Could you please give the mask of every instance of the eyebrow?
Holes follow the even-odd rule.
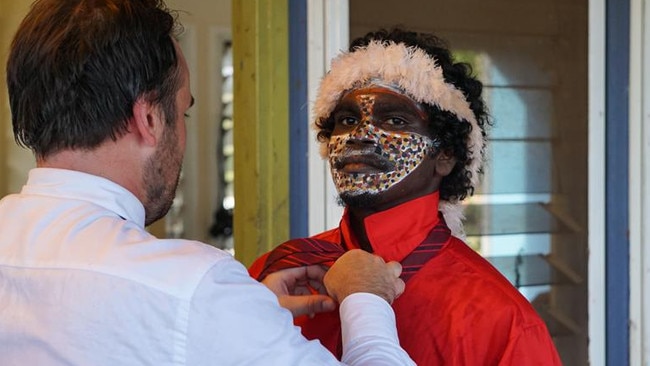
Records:
[[[424,108],[420,103],[411,100],[412,104],[405,101],[380,101],[375,104],[374,109],[375,113],[386,113],[392,111],[397,110],[402,113],[407,113],[425,120],[429,118],[427,113]]]
[[[195,100],[193,96],[191,96],[191,102],[188,108],[190,108],[195,104]]]
[[[356,102],[343,100],[338,103],[335,107],[332,113],[339,112],[357,112],[360,110],[358,105]]]

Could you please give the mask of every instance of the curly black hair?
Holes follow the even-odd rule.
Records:
[[[482,98],[483,85],[473,74],[473,70],[470,64],[461,62],[455,62],[445,41],[431,34],[421,33],[395,28],[389,31],[384,29],[368,33],[364,36],[354,39],[349,46],[349,51],[353,52],[368,45],[372,41],[391,42],[421,49],[437,61],[442,70],[445,81],[453,85],[463,93],[476,119],[484,139],[486,135],[486,127],[491,124],[485,103]],[[431,135],[437,138],[440,142],[440,150],[452,152],[457,161],[450,174],[443,178],[439,188],[440,199],[451,201],[462,200],[473,194],[475,187],[471,183],[472,174],[468,169],[471,159],[471,152],[466,143],[472,130],[471,124],[467,121],[461,120],[451,112],[442,110],[436,106],[424,104],[425,109],[429,118]],[[315,122],[318,128],[317,139],[322,142],[327,142],[331,136],[334,126],[334,120],[329,116]],[[480,151],[481,158],[486,151]]]

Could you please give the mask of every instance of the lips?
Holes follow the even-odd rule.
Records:
[[[356,155],[352,156],[347,156],[336,158],[331,165],[337,170],[348,174],[355,173],[371,173],[391,171],[395,169],[394,163],[376,156],[370,155]]]

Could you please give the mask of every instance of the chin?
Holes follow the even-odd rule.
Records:
[[[180,175],[179,174],[173,184],[165,186],[166,185],[151,185],[147,186],[147,197],[149,198],[149,202],[145,207],[145,227],[163,218],[169,211],[172,207],[178,184]]]
[[[150,210],[145,209],[145,226],[148,226],[161,219],[168,213],[171,208],[173,201],[173,197],[170,199],[164,199],[159,202],[153,207],[149,209]]]
[[[338,200],[340,205],[349,207],[362,208],[373,207],[378,203],[379,197],[379,193],[364,192],[360,193],[354,192],[344,192],[340,194]]]

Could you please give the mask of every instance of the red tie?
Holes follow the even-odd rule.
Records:
[[[257,279],[261,281],[269,274],[283,269],[318,264],[330,266],[346,251],[341,245],[323,240],[311,238],[301,238],[287,241],[270,252]],[[402,273],[400,277],[406,282],[426,263],[432,258],[435,257],[450,237],[450,231],[441,214],[437,224],[429,233],[422,243],[402,261]]]
[[[442,214],[439,214],[439,218],[438,222],[423,241],[405,258],[401,262],[402,268],[402,272],[400,276],[405,283],[414,275],[418,272],[421,267],[431,259],[436,256],[445,244],[449,240],[451,233],[450,229],[447,226]]]
[[[312,265],[323,265],[330,267],[345,251],[342,247],[334,243],[322,240],[310,238],[299,238],[290,240],[280,245],[270,252],[264,264],[264,266],[257,278],[260,282],[269,274],[284,269]]]

